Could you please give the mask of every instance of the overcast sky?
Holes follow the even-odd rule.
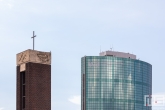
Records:
[[[16,110],[16,54],[27,49],[32,49],[32,31],[35,31],[37,36],[36,40],[36,50],[52,52],[52,110],[80,110],[81,80],[81,59],[84,55],[97,56],[100,51],[100,45],[102,51],[109,50],[112,46],[115,51],[128,52],[137,55],[137,58],[153,65],[153,93],[159,94],[160,93],[165,93],[165,72],[164,68],[165,56],[165,0],[0,0],[0,74],[0,110]]]

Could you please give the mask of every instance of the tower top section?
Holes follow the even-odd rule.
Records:
[[[104,51],[106,52],[102,52],[98,55],[103,56],[111,56],[125,58],[136,59],[136,55],[128,53],[119,52],[115,51]]]
[[[17,62],[16,60],[17,64],[18,65],[22,65],[20,64],[31,62],[35,63],[46,64],[51,65],[51,52],[43,52],[29,49],[27,50],[17,54],[16,57]]]

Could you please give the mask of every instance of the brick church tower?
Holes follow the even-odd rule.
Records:
[[[17,54],[17,81],[16,79],[17,83],[16,100],[16,110],[51,110],[51,53],[49,52],[43,52],[29,49],[23,52]]]

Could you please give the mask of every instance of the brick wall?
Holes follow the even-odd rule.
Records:
[[[25,97],[26,95],[25,102],[25,110],[51,110],[51,67],[50,65],[34,63],[28,63],[26,64],[25,79]],[[22,102],[21,97],[20,99],[21,93],[21,86],[20,76],[19,67],[17,67],[17,110],[22,110],[21,107],[21,103],[19,102]]]

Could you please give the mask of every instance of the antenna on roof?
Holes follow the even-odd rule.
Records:
[[[112,48],[114,52],[113,44],[112,47]]]
[[[113,51],[113,46],[110,46],[110,51]]]
[[[112,51],[112,48],[109,49]]]
[[[100,54],[101,52],[101,44],[100,46]]]

